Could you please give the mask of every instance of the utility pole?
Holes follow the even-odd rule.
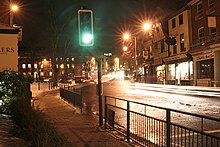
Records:
[[[103,114],[102,109],[102,90],[101,75],[101,58],[98,58],[97,63],[98,61],[98,92],[99,106],[99,126],[101,127],[103,124],[103,116],[102,112]]]

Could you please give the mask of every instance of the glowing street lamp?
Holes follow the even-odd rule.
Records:
[[[143,24],[143,29],[144,31],[148,31],[152,28],[152,24],[148,22],[147,22]]]
[[[127,51],[128,49],[127,45],[126,47],[125,45],[123,48],[123,51]]]
[[[123,36],[124,41],[125,40],[128,40],[130,37],[131,36],[127,33],[126,32]]]
[[[14,18],[13,14],[19,10],[19,9],[18,5],[12,4],[11,3],[10,10],[10,26],[13,26],[13,16]]]
[[[18,6],[16,5],[11,5],[11,10],[14,12],[18,11]]]

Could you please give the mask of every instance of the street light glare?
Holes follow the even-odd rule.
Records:
[[[130,35],[127,33],[125,33],[123,37],[126,41],[127,40],[130,38]]]
[[[127,51],[128,49],[127,45],[126,47],[125,45],[123,48],[123,51]]]
[[[143,28],[146,32],[147,31],[151,29],[151,25],[148,21],[147,23],[144,23]]]
[[[12,5],[11,8],[11,10],[15,12],[18,11],[18,6],[16,5]]]

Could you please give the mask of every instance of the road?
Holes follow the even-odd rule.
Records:
[[[131,82],[128,80],[123,80],[123,77],[117,77],[116,79],[104,82],[103,85],[103,95],[111,96],[133,101],[139,102],[151,105],[173,109],[191,113],[220,118],[220,104],[219,89],[215,88],[213,93],[210,88],[195,87],[183,86],[157,85],[137,83]],[[89,84],[81,89],[81,93],[83,97],[84,107],[87,113],[98,113],[98,98],[96,94],[96,84]],[[201,129],[201,120],[197,118],[193,117],[186,116],[179,114],[174,114],[171,119],[173,123],[199,130]],[[203,129],[207,132],[211,132],[211,134],[219,134],[216,136],[220,136],[220,123],[212,122],[208,122],[205,119]],[[148,109],[148,115],[154,117],[164,120],[165,117],[164,112],[156,109]],[[126,126],[126,113],[117,112],[121,114],[115,118],[118,122],[123,125],[121,126]],[[131,106],[131,109],[143,113],[144,109],[142,107],[133,105],[135,106]],[[122,107],[127,104],[120,102]]]
[[[144,84],[138,83],[131,83],[130,81],[126,80],[114,80],[104,84],[104,95],[105,95],[122,98],[129,100],[136,101],[149,104],[167,108],[171,108],[176,110],[187,111],[187,112],[199,114],[220,118],[220,97],[210,97],[210,92],[208,93],[209,95],[205,96],[204,94],[200,96],[201,92],[202,91],[198,91],[196,94],[194,90],[194,95],[187,95],[187,93],[186,92],[184,93],[183,89],[175,90],[171,89],[167,84],[168,89],[158,87],[155,88],[155,85]],[[167,91],[171,91],[172,90],[172,93],[167,93]],[[190,91],[189,88],[186,91]],[[158,91],[161,90],[162,88],[162,91]],[[157,91],[154,90],[156,89]]]

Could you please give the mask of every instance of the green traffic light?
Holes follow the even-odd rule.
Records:
[[[87,44],[92,42],[93,36],[92,34],[84,34],[82,40],[83,38],[83,43]]]

